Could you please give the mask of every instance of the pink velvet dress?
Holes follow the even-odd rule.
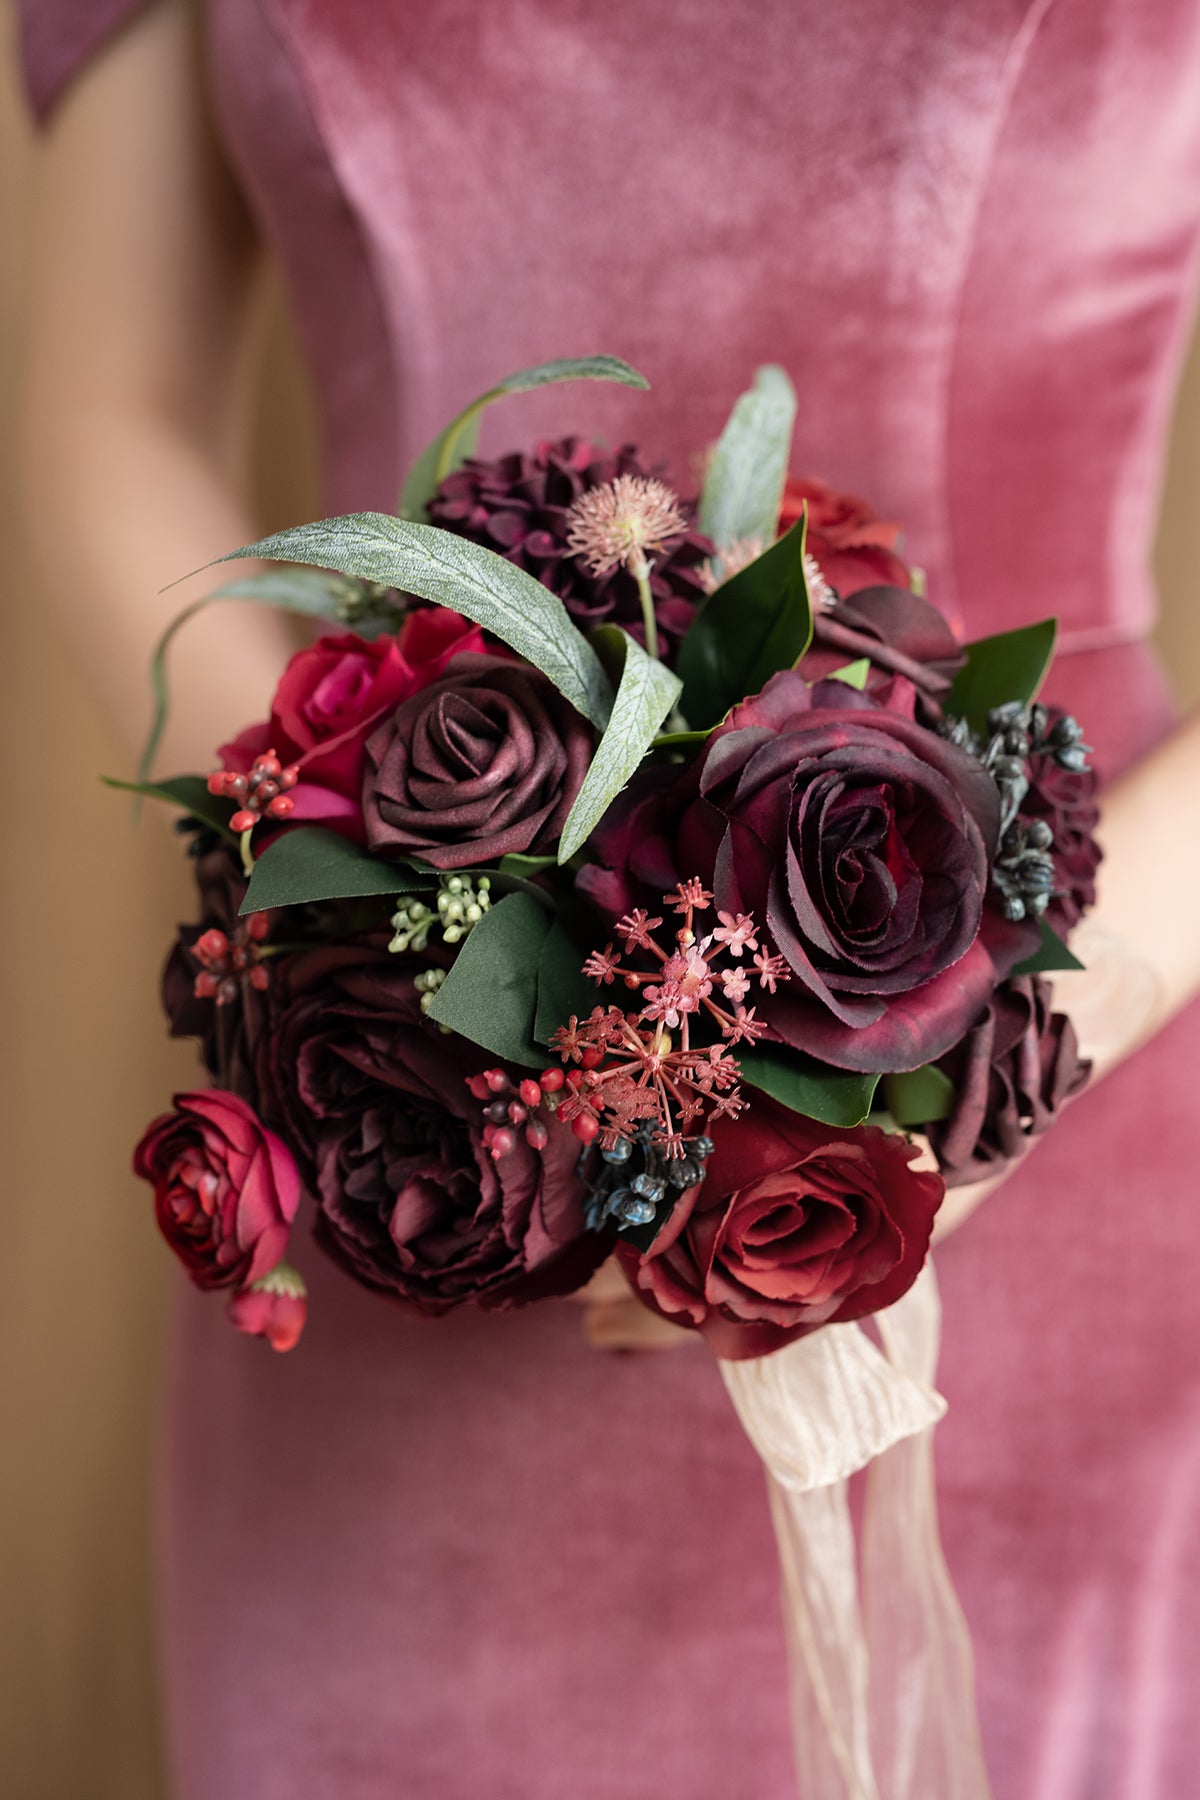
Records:
[[[1170,730],[1172,709],[1145,638],[1155,607],[1146,569],[1173,386],[1189,324],[1200,231],[1200,0],[503,0],[209,0],[211,100],[230,156],[288,281],[323,405],[329,512],[391,505],[407,462],[453,411],[506,372],[559,355],[614,351],[647,372],[649,396],[585,386],[509,402],[487,426],[493,450],[577,428],[666,457],[681,484],[758,362],[784,362],[801,396],[795,467],[866,495],[907,530],[933,599],[972,635],[1057,613],[1064,631],[1052,696],[1077,710],[1110,778]],[[702,1344],[655,1356],[592,1352],[573,1304],[413,1323],[309,1252],[311,1326],[297,1353],[280,1359],[226,1328],[220,1307],[182,1295],[163,1469],[164,1646],[177,1800],[537,1800],[782,1800],[793,1793],[776,1557],[761,1473]],[[1194,1154],[1199,1008],[1070,1110],[1032,1160],[937,1257],[946,1310],[938,1457],[947,1555],[975,1635],[983,1729],[997,1800],[1177,1800],[1200,1791],[1200,1222]],[[42,111],[130,8],[129,0],[29,0],[24,41],[32,95]]]

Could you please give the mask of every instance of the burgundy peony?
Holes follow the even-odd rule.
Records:
[[[845,1130],[820,1124],[756,1094],[751,1109],[735,1123],[718,1122],[706,1181],[683,1196],[644,1259],[630,1246],[620,1246],[617,1255],[640,1298],[661,1316],[702,1331],[716,1353],[731,1360],[765,1355],[827,1323],[857,1319],[892,1304],[911,1287],[923,1264],[944,1186],[941,1176],[909,1167],[918,1151],[899,1135],[868,1127]]]
[[[880,519],[863,499],[838,492],[817,479],[790,478],[786,485],[780,510],[779,527],[780,535],[799,520],[806,505],[808,513],[806,547],[817,563],[826,581],[843,597],[882,585],[908,589],[912,583],[909,571],[895,551],[901,536],[900,526]]]
[[[763,919],[792,976],[757,1011],[781,1040],[838,1066],[872,1072],[915,1068],[948,1050],[978,1015],[996,979],[996,967],[979,933],[1000,814],[996,785],[976,760],[912,721],[912,688],[899,679],[875,698],[830,681],[810,689],[798,672],[788,670],[771,678],[762,694],[733,709],[689,771],[669,787],[661,773],[635,783],[596,839],[600,867],[583,873],[579,885],[605,910],[615,914],[683,876],[696,875],[715,890],[717,907]]]
[[[405,620],[399,633],[368,641],[354,634],[324,636],[291,658],[278,684],[268,723],[249,727],[219,752],[224,768],[246,770],[263,751],[273,748],[285,764],[297,763],[301,772],[290,823],[321,823],[362,840],[361,801],[366,739],[393,708],[441,676],[449,660],[460,652],[483,650],[483,634],[458,613],[439,607],[415,609]]]
[[[510,853],[552,850],[586,773],[592,749],[591,730],[545,676],[524,664],[499,657],[465,654],[454,659],[443,677],[400,706],[369,738],[363,804],[369,847],[382,855],[414,855],[442,870],[470,867]]]
[[[282,1259],[300,1198],[300,1181],[291,1153],[279,1137],[265,1127],[249,1104],[230,1092],[212,1089],[174,1096],[174,1112],[162,1116],[150,1125],[134,1153],[133,1171],[154,1185],[158,1226],[198,1287],[246,1286],[266,1276]]]
[[[949,1187],[992,1175],[1023,1151],[1031,1140],[1049,1127],[1061,1106],[1083,1088],[1090,1074],[1090,1064],[1080,1059],[1074,1030],[1067,1016],[1052,1011],[1052,984],[1041,976],[1012,977],[997,988],[981,1018],[939,1065],[955,1084],[958,1102],[950,1118],[928,1126],[928,1134]]]
[[[471,459],[444,480],[428,507],[431,522],[497,552],[535,576],[562,599],[568,612],[585,631],[611,618],[644,643],[641,606],[636,583],[624,567],[601,577],[591,575],[580,559],[567,553],[569,507],[587,488],[604,485],[623,475],[648,476],[658,472],[643,466],[631,445],[609,454],[582,439],[571,437],[559,441],[539,443],[528,453],[512,453],[492,461]],[[704,568],[714,546],[696,531],[671,539],[653,560],[650,580],[661,652],[667,658],[692,621],[697,604],[704,596]]]
[[[1052,755],[1042,751],[1030,757],[1028,767],[1030,786],[1019,807],[1022,820],[1044,819],[1052,828],[1056,888],[1045,914],[1047,923],[1061,935],[1067,935],[1096,901],[1096,873],[1103,854],[1094,834],[1100,815],[1096,799],[1100,779],[1094,767],[1077,770],[1061,768]],[[1050,725],[1066,716],[1062,708],[1045,707]]]
[[[494,1161],[482,1143],[484,1113],[464,1081],[496,1060],[423,1018],[413,980],[421,965],[380,951],[331,947],[291,957],[270,992],[273,1024],[260,1043],[259,1073],[264,1110],[286,1133],[320,1209],[318,1236],[324,1247],[363,1281],[435,1315],[467,1301],[496,1309],[571,1290],[586,1280],[606,1251],[602,1238],[585,1230],[575,1166],[578,1142],[556,1125],[544,1150],[534,1151],[520,1132],[511,1151]]]

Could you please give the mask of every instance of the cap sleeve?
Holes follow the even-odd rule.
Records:
[[[37,121],[44,123],[74,76],[132,16],[143,8],[147,0],[16,0],[19,58],[28,95]]]

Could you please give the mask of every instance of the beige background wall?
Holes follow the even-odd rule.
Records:
[[[191,910],[183,870],[171,839],[151,820],[132,833],[121,801],[97,789],[96,770],[121,771],[127,758],[14,564],[13,425],[21,339],[21,276],[31,197],[32,149],[5,36],[0,49],[0,526],[9,581],[0,620],[0,1051],[0,1142],[3,1209],[0,1272],[0,1793],[18,1800],[154,1800],[161,1795],[151,1643],[149,1449],[169,1273],[140,1189],[126,1173],[130,1148],[145,1122],[194,1071],[190,1050],[162,1038],[155,1008],[156,979],[171,921]],[[1200,702],[1200,354],[1193,355],[1177,420],[1157,563],[1166,603],[1162,642],[1182,697]],[[257,413],[256,481],[264,526],[314,515],[311,417],[273,289],[264,292],[264,372]]]

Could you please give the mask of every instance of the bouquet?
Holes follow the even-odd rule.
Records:
[[[683,502],[631,445],[607,451],[575,435],[489,460],[475,454],[479,415],[502,395],[574,377],[646,385],[627,365],[602,357],[523,371],[455,418],[413,468],[397,515],[364,514],[303,526],[233,553],[281,565],[212,596],[284,606],[333,626],[291,659],[262,718],[218,750],[215,771],[154,781],[147,773],[165,712],[167,635],[155,660],[156,733],[136,789],[176,806],[200,891],[198,918],[179,932],[162,984],[171,1033],[197,1037],[212,1085],[180,1096],[137,1146],[135,1169],[153,1185],[159,1226],[198,1286],[229,1290],[232,1323],[286,1351],[302,1333],[306,1296],[287,1247],[302,1218],[349,1278],[431,1316],[465,1304],[501,1311],[578,1289],[612,1255],[647,1308],[707,1338],[727,1369],[896,1305],[918,1282],[945,1187],[993,1174],[1025,1149],[1087,1077],[1069,1020],[1053,1009],[1049,973],[1076,964],[1065,938],[1095,895],[1094,779],[1077,721],[1036,698],[1054,649],[1053,620],[962,645],[902,556],[900,532],[860,500],[787,476],[796,399],[781,369],[761,369],[712,450],[699,499]]]

